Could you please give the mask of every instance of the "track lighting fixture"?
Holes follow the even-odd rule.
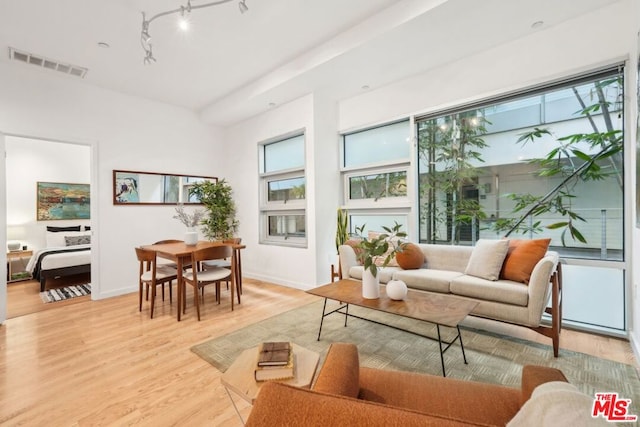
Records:
[[[200,4],[192,5],[191,0],[187,0],[186,5],[181,5],[179,8],[158,13],[147,19],[145,12],[142,12],[141,45],[145,53],[143,61],[145,65],[156,61],[152,52],[152,39],[149,31],[149,27],[152,22],[159,17],[174,14],[180,14],[180,28],[184,30],[188,29],[188,14],[190,14],[192,10],[197,9],[225,4],[237,0],[222,0]],[[246,4],[246,0],[239,0],[238,4],[240,13],[243,14],[249,10]]]

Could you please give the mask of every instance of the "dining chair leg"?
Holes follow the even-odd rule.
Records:
[[[170,304],[172,304],[172,281],[169,281],[169,292]]]
[[[143,288],[144,284],[140,281],[139,282],[139,310],[141,313],[142,309],[142,303],[144,290]]]
[[[162,283],[162,301],[166,300],[165,299],[165,283]]]
[[[200,314],[199,299],[198,297],[199,293],[197,288],[198,287],[194,288],[194,303],[196,307],[197,316],[197,320],[200,321]]]
[[[155,283],[152,283],[151,295],[150,314],[150,318],[153,319],[154,309],[156,293],[156,287]]]

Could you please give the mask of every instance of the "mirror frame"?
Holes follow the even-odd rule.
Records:
[[[112,198],[113,205],[120,206],[125,206],[130,205],[134,206],[145,205],[176,205],[180,204],[189,205],[200,205],[203,203],[197,202],[147,202],[143,201],[131,202],[119,201],[117,191],[118,180],[120,174],[131,175],[156,175],[164,177],[195,178],[201,178],[215,182],[219,181],[217,177],[193,175],[182,175],[166,173],[141,171],[119,170],[113,170],[112,179],[113,200]]]

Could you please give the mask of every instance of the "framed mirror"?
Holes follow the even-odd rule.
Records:
[[[196,182],[211,181],[217,182],[217,177],[179,175],[149,172],[113,170],[113,205],[140,205],[145,204],[161,205],[168,204],[172,205],[179,204],[201,204],[195,196],[190,195],[190,189]]]

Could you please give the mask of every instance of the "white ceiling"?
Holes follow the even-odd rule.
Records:
[[[177,15],[160,17],[149,25],[156,63],[143,65],[144,52],[139,42],[143,10],[148,16],[186,4],[186,0],[0,0],[0,48],[5,52],[11,47],[61,62],[89,68],[83,82],[116,91],[185,107],[200,113],[208,123],[228,125],[311,92],[316,92],[337,100],[361,93],[365,84],[372,89],[549,27],[612,3],[618,0],[376,0],[246,0],[249,12],[239,14],[237,0],[220,6],[195,10],[191,13],[192,29],[186,34],[176,29]],[[531,28],[535,21],[545,21],[541,28]],[[99,48],[98,42],[107,42],[111,48]],[[9,61],[8,54],[1,54],[0,61]],[[210,0],[192,0],[193,6]],[[11,66],[30,67],[14,61]],[[42,73],[56,73],[43,68]]]

